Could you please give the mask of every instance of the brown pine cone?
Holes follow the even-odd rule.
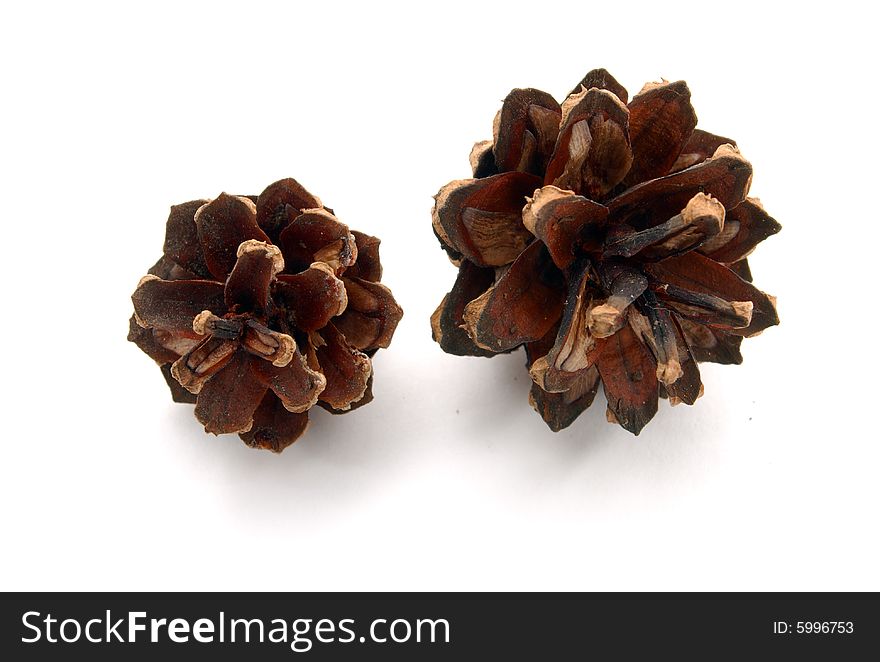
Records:
[[[606,70],[593,70],[560,105],[547,93],[533,89],[515,89],[506,97],[494,123],[494,140],[476,144],[470,158],[475,178],[451,182],[436,195],[432,221],[436,235],[459,270],[457,281],[432,317],[433,336],[446,352],[458,355],[491,356],[524,345],[533,383],[529,400],[554,432],[566,427],[591,404],[601,381],[608,399],[608,418],[636,435],[656,413],[659,396],[692,405],[703,392],[697,361],[740,364],[740,341],[778,323],[774,299],[753,287],[746,256],[763,240],[781,228],[748,193],[752,169],[731,140],[699,130],[685,82],[647,84],[627,105],[627,92]]]
[[[212,201],[199,200],[173,206],[167,222],[164,255],[141,281],[132,296],[135,312],[131,319],[129,338],[159,364],[176,402],[196,403],[195,415],[211,434],[238,433],[247,445],[280,452],[298,438],[308,426],[308,411],[315,403],[334,413],[342,413],[371,401],[372,354],[389,344],[402,314],[389,289],[380,283],[379,239],[351,230],[339,221],[330,210],[292,178],[271,184],[260,196],[221,195]]]

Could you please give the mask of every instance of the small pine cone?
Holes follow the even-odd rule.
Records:
[[[298,438],[308,426],[308,410],[316,404],[336,414],[349,411],[371,400],[372,354],[389,344],[402,314],[389,289],[380,283],[379,239],[350,230],[331,211],[292,178],[273,183],[260,196],[221,195],[213,200],[199,200],[173,206],[167,222],[163,256],[140,282],[132,296],[135,312],[131,319],[129,339],[159,364],[176,402],[196,403],[195,415],[209,433],[237,433],[250,446],[280,452]]]
[[[488,357],[524,346],[533,383],[529,400],[554,432],[566,427],[591,404],[601,382],[608,400],[608,418],[636,435],[657,411],[658,397],[692,405],[703,391],[697,362],[741,363],[740,341],[778,323],[774,299],[753,287],[746,256],[764,239],[781,229],[756,199],[747,197],[752,169],[731,140],[699,130],[685,82],[647,84],[629,103],[626,90],[605,70],[593,70],[560,105],[550,94],[534,89],[515,89],[506,97],[494,123],[493,140],[477,143],[470,157],[474,178],[451,182],[437,193],[433,214],[433,230],[459,271],[455,284],[432,317],[433,336],[446,353]]]

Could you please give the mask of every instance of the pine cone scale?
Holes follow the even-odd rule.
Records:
[[[746,326],[728,330],[731,335],[753,336],[770,327],[778,324],[779,320],[774,303],[770,297],[739,277],[728,268],[695,251],[684,255],[670,258],[657,264],[645,264],[645,270],[655,282],[659,283],[658,295],[663,297],[663,284],[674,285],[694,292],[716,296],[728,302],[747,302],[752,304],[750,320]]]
[[[395,329],[403,314],[402,308],[397,304],[388,288],[380,283],[356,277],[352,278],[346,274],[342,279],[347,297],[348,304],[345,309],[333,323],[353,348],[363,351],[372,351],[389,346]]]
[[[582,257],[568,272],[568,294],[565,301],[562,317],[558,329],[554,329],[555,339],[550,349],[531,363],[529,373],[534,382],[548,393],[558,393],[570,390],[576,381],[582,378],[584,372],[591,369],[594,362],[588,354],[595,344],[589,332],[588,319],[593,300],[593,289],[590,283],[590,273],[591,265],[588,259]]]
[[[172,206],[166,225],[166,236],[163,248],[164,255],[175,264],[201,278],[210,278],[211,274],[204,259],[204,255],[198,237],[198,231],[194,218],[197,211],[209,202],[208,200],[197,200]]]
[[[596,360],[596,364],[601,378],[609,409],[617,423],[636,436],[657,412],[659,394],[656,373],[656,364],[649,350],[637,336],[629,325],[623,325],[620,330],[610,337],[597,342],[601,342],[601,349]]]
[[[256,219],[260,228],[276,243],[281,232],[287,224],[304,210],[322,208],[322,203],[318,198],[310,193],[295,180],[288,178],[274,183],[265,189],[256,199],[257,214]],[[288,208],[292,209],[293,213],[289,212]]]
[[[280,274],[273,285],[272,291],[276,301],[282,303],[287,312],[287,321],[291,326],[306,332],[316,331],[327,325],[330,321],[346,309],[348,301],[345,287],[342,281],[335,275],[334,270],[324,263],[318,262],[297,274]]]
[[[350,230],[354,238],[357,252],[357,262],[345,271],[348,277],[355,277],[372,282],[380,282],[382,275],[382,268],[379,256],[379,248],[381,241],[377,238],[354,230]]]
[[[468,334],[478,347],[496,352],[504,352],[524,343],[540,339],[561,317],[565,294],[560,290],[562,275],[551,261],[548,251],[540,241],[529,245],[490,289],[466,306],[463,313],[463,321]]]
[[[327,263],[337,274],[356,263],[357,257],[357,250],[355,242],[347,226],[338,221],[333,214],[324,209],[309,209],[295,216],[279,235],[279,245],[284,255],[292,261],[291,269],[297,271],[306,268],[315,261]],[[297,210],[287,207],[288,212],[291,216]]]
[[[567,427],[592,404],[600,384],[600,380],[597,368],[593,365],[580,373],[572,380],[569,389],[561,392],[549,392],[540,386],[537,379],[532,381],[529,397],[530,404],[542,417],[551,430],[557,432]],[[542,339],[525,345],[527,362],[526,366],[531,372],[537,361],[546,356],[557,342],[559,326],[551,329]]]
[[[464,328],[463,314],[466,306],[486,292],[495,282],[495,272],[491,269],[479,267],[467,260],[462,262],[452,289],[444,298],[432,316],[431,321],[433,338],[446,353],[462,356],[491,356],[493,353],[476,345]]]
[[[279,367],[267,362],[255,362],[254,367],[256,379],[267,386],[277,397],[287,411],[294,413],[303,413],[315,405],[320,395],[326,387],[327,381],[325,374],[311,369],[304,355],[298,349],[289,364],[283,367]]]
[[[594,200],[601,199],[621,181],[630,169],[633,158],[628,129],[629,110],[614,94],[606,90],[594,88],[574,95],[567,100],[563,107],[563,117],[555,148],[546,170],[543,183],[574,191]]]
[[[763,241],[781,230],[781,225],[774,219],[766,213],[758,200],[754,198],[746,198],[743,202],[728,212],[725,219],[725,229],[731,231],[720,236],[718,242],[702,246],[699,251],[717,262],[730,265],[739,262],[745,258]]]
[[[514,89],[505,99],[500,112],[495,133],[494,161],[498,172],[509,172],[518,171],[526,173],[541,174],[556,142],[561,114],[561,108],[554,98],[545,92],[533,89]]]
[[[685,337],[681,325],[681,320],[671,315],[672,327],[675,335],[674,344],[678,349],[678,357],[682,375],[672,384],[663,384],[663,390],[672,405],[683,403],[692,406],[703,393],[703,387],[697,359],[692,352],[690,344]]]
[[[226,281],[224,289],[224,300],[228,309],[238,312],[249,312],[263,316],[269,304],[270,294],[270,287],[275,277],[284,268],[284,261],[280,251],[273,245],[254,240],[248,240],[239,245],[236,262]]]
[[[534,197],[527,202],[522,212],[523,225],[547,247],[553,261],[558,268],[564,270],[574,261],[579,253],[601,248],[606,234],[605,228],[608,216],[608,209],[604,206],[570,191],[560,189],[554,186],[545,186],[533,192]]]
[[[510,172],[482,179],[460,180],[445,187],[437,194],[434,218],[434,228],[444,242],[455,247],[468,260],[479,266],[502,266],[511,263],[534,237],[523,227],[521,218],[522,200],[540,186],[541,180],[535,176],[519,172]]]
[[[738,146],[734,140],[707,132],[700,129],[695,129],[671,168],[669,173],[674,173],[702,162],[709,158],[723,145]]]
[[[619,224],[626,223],[639,230],[665,222],[682,211],[693,197],[699,193],[710,195],[721,203],[726,210],[735,208],[746,198],[752,175],[751,165],[732,146],[722,146],[707,160],[684,170],[636,185],[608,202],[609,215]]]
[[[607,70],[601,68],[592,70],[588,72],[578,85],[568,93],[567,97],[570,97],[578,93],[583,89],[597,88],[607,90],[615,94],[625,105],[628,101],[628,93],[625,87],[620,84]]]
[[[676,162],[692,135],[697,122],[696,114],[690,102],[690,91],[684,80],[655,86],[647,86],[629,102],[629,126],[633,157],[633,166],[622,183],[626,188],[667,174]]]
[[[223,285],[214,281],[192,280],[173,281],[161,279],[155,276],[146,276],[140,283],[132,296],[136,318],[142,326],[157,328],[176,335],[191,338],[198,338],[192,327],[193,319],[203,311],[208,310],[216,314],[223,314],[226,310]]]
[[[309,418],[308,413],[292,413],[284,407],[281,401],[270,392],[266,394],[254,413],[253,418],[253,423],[250,429],[239,434],[242,440],[249,446],[275,452],[280,452],[299,438],[306,430],[309,424]]]
[[[345,410],[364,396],[372,370],[370,359],[363,353],[349,345],[343,335],[331,321],[320,333],[323,343],[316,347],[316,356],[324,374],[327,378],[327,385],[317,397],[335,410]]]
[[[153,331],[140,325],[137,321],[136,317],[133,313],[129,321],[129,332],[127,338],[129,341],[135,343],[137,347],[161,366],[168,365],[170,371],[170,363],[176,361],[180,354],[177,352],[162,345],[157,338]]]
[[[266,394],[267,386],[258,379],[256,373],[256,365],[263,362],[241,349],[237,349],[232,355],[224,367],[205,382],[198,395],[195,411],[196,418],[205,425],[205,430],[213,434],[238,433],[248,431],[252,425],[254,412]]]
[[[237,250],[240,244],[248,240],[269,241],[269,239],[256,223],[256,211],[254,203],[246,198],[222,193],[219,197],[196,210],[194,218],[205,263],[213,276],[223,282],[232,270],[237,260]]]

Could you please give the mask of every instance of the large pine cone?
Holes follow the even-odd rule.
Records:
[[[489,356],[524,345],[533,383],[529,399],[553,431],[566,427],[591,404],[601,381],[608,401],[608,418],[636,435],[655,414],[659,396],[692,405],[703,391],[697,362],[741,363],[740,341],[778,323],[773,299],[752,286],[746,257],[759,242],[781,229],[755,199],[747,197],[752,169],[731,140],[698,130],[686,82],[648,84],[627,105],[628,93],[606,70],[591,71],[560,106],[548,93],[533,89],[514,89],[506,98],[494,124],[494,140],[476,144],[471,156],[474,178],[452,182],[438,192],[433,214],[434,231],[459,271],[455,285],[432,317],[433,338],[450,354]]]
[[[199,200],[174,206],[167,221],[164,255],[149,271],[132,295],[135,312],[131,320],[129,338],[160,365],[176,402],[196,403],[195,415],[209,433],[238,433],[248,445],[280,452],[303,433],[308,423],[308,410],[316,404],[338,414],[371,401],[372,355],[380,348],[388,346],[402,314],[389,289],[380,283],[379,239],[350,230],[326,207],[292,178],[273,183],[259,196],[240,197],[223,194],[211,201]]]

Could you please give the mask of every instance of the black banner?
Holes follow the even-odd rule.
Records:
[[[2,595],[0,654],[7,660],[58,660],[79,656],[91,660],[120,660],[133,653],[172,661],[206,653],[211,659],[332,660],[375,658],[386,660],[456,660],[463,654],[491,654],[493,659],[585,659],[600,653],[617,659],[644,656],[672,655],[674,659],[714,659],[720,656],[761,654],[842,660],[877,656],[880,612],[875,594],[402,594],[306,594],[288,593],[260,594],[125,594],[39,593]]]

